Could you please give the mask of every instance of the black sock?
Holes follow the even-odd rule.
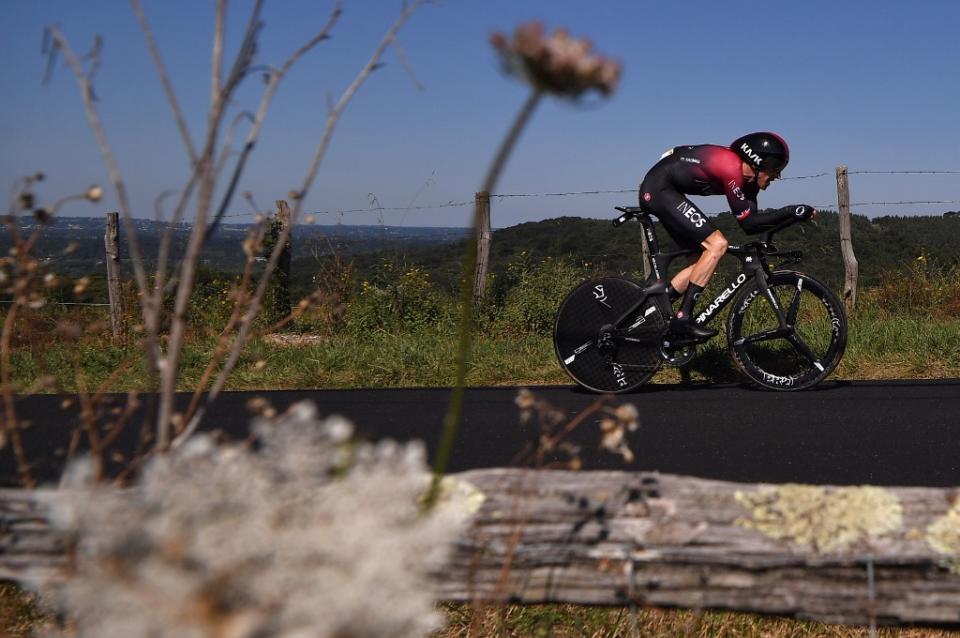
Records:
[[[677,313],[677,317],[685,319],[691,317],[696,302],[704,288],[691,282],[685,291],[680,311]]]
[[[668,298],[671,303],[677,300],[681,295],[671,284],[667,284],[666,291]]]

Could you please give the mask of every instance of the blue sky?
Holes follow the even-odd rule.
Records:
[[[488,41],[490,33],[534,18],[591,39],[598,51],[623,62],[622,82],[613,99],[579,104],[549,100],[542,103],[515,150],[497,192],[512,195],[633,189],[664,149],[680,144],[725,143],[750,130],[776,130],[791,143],[792,161],[784,177],[830,173],[824,178],[779,181],[760,197],[761,207],[801,202],[835,206],[834,167],[844,163],[852,170],[960,170],[960,130],[957,125],[960,85],[960,3],[951,0],[758,2],[691,0],[683,2],[528,0],[445,0],[419,10],[399,34],[403,55],[423,89],[416,87],[394,50],[363,86],[342,119],[304,210],[331,211],[386,207],[385,211],[318,215],[318,223],[381,223],[411,226],[463,226],[471,207],[420,208],[472,199],[499,142],[527,94],[524,86],[502,74]],[[0,0],[4,15],[0,33],[0,178],[7,191],[16,177],[42,169],[49,177],[39,193],[46,202],[108,179],[71,74],[60,64],[49,86],[40,86],[46,62],[40,51],[44,25],[57,23],[78,53],[87,51],[96,33],[105,37],[102,67],[96,82],[100,110],[138,216],[152,217],[155,196],[183,184],[189,165],[131,7],[123,0]],[[344,13],[330,39],[301,60],[281,86],[242,184],[264,208],[300,184],[323,130],[329,95],[335,100],[354,77],[400,11],[400,0],[343,0]],[[196,141],[201,138],[207,109],[213,0],[142,0]],[[317,0],[267,0],[258,64],[278,64],[325,23],[333,2]],[[509,197],[493,199],[494,227],[565,215],[612,218],[612,205],[636,202],[632,192],[558,197]],[[936,200],[960,200],[960,175],[852,175],[851,198],[854,202]],[[910,214],[960,209],[960,204],[857,207],[855,213]],[[233,0],[227,29],[228,53],[234,52],[251,2]],[[235,109],[255,109],[263,84],[252,76],[239,92]],[[65,215],[100,215],[114,206],[112,193],[100,204],[77,203],[61,211]],[[720,197],[700,201],[707,212],[726,210]],[[253,213],[238,197],[230,213]]]

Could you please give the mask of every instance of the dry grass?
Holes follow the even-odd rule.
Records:
[[[702,612],[649,608],[638,610],[635,622],[630,609],[574,605],[496,606],[475,606],[460,604],[442,606],[449,625],[443,630],[434,634],[431,638],[529,638],[611,638],[637,635],[647,637],[734,638],[867,638],[870,629],[863,627],[852,627],[789,619],[728,612]],[[885,627],[877,629],[880,638],[956,638],[960,633],[934,629]]]
[[[52,618],[41,611],[33,594],[25,592],[12,583],[0,582],[0,636],[7,638],[26,638],[40,633],[52,623]]]

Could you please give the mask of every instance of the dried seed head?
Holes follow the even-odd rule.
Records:
[[[19,208],[24,210],[28,210],[33,208],[35,203],[35,198],[33,194],[29,192],[25,192],[20,194],[18,201]]]
[[[303,191],[291,189],[288,193],[290,199],[295,201],[301,199],[303,196]]]
[[[592,53],[592,45],[589,40],[572,38],[566,30],[558,29],[548,36],[540,22],[535,21],[518,26],[511,40],[499,32],[491,35],[491,43],[500,55],[503,66],[507,73],[521,77],[537,89],[562,97],[577,98],[591,90],[595,90],[605,97],[612,95],[619,81],[621,66],[618,62]]]
[[[82,329],[78,324],[71,322],[59,322],[56,327],[56,332],[68,340],[74,340],[78,338],[82,335]]]
[[[307,215],[305,218],[306,223],[309,224],[315,224],[317,218],[313,215]]]
[[[52,220],[52,216],[49,210],[45,208],[38,208],[33,211],[34,218],[37,222],[41,224],[49,224]]]
[[[95,203],[100,201],[103,194],[103,190],[100,186],[92,185],[87,190],[84,196],[88,200]]]
[[[246,406],[249,411],[257,415],[262,416],[267,418],[271,418],[276,415],[276,411],[267,399],[263,397],[255,397],[247,401]]]
[[[45,174],[41,171],[37,171],[32,178],[33,181],[43,181],[45,178]]]
[[[624,404],[615,409],[615,415],[619,424],[631,431],[637,430],[639,415],[637,408],[632,404]]]
[[[534,406],[535,400],[533,393],[525,388],[519,389],[519,391],[515,399],[515,404],[521,409],[529,409]]]
[[[84,293],[88,287],[90,283],[89,277],[81,277],[75,284],[73,290],[74,295],[80,295]]]
[[[69,242],[62,252],[63,255],[68,255],[76,251],[79,247],[79,243],[75,241],[71,241],[73,242]]]

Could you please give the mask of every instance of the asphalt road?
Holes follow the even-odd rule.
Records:
[[[812,390],[795,393],[774,393],[737,385],[650,385],[633,394],[614,397],[609,405],[632,402],[640,413],[640,428],[627,436],[636,460],[626,465],[621,458],[599,449],[597,419],[587,419],[566,438],[582,447],[583,469],[649,470],[742,482],[796,482],[839,485],[960,486],[960,379],[922,381],[828,382]],[[322,414],[340,414],[352,420],[362,438],[423,439],[432,457],[436,450],[450,393],[448,388],[422,389],[275,391],[224,393],[207,417],[206,428],[220,430],[232,439],[245,437],[250,416],[245,403],[254,396],[264,396],[279,410],[299,400],[316,401]],[[531,438],[531,430],[520,425],[516,404],[517,388],[469,388],[465,394],[464,413],[449,471],[508,466]],[[33,424],[23,432],[24,445],[34,476],[45,482],[56,481],[63,467],[63,455],[79,422],[76,407],[62,408],[64,396],[40,395],[19,398],[17,415]],[[536,395],[572,418],[599,398],[567,386],[532,387]],[[119,465],[135,451],[138,441],[137,428],[130,427],[116,440],[109,453]],[[10,445],[0,452],[0,485],[19,484]],[[114,405],[123,405],[124,395],[112,395]]]

